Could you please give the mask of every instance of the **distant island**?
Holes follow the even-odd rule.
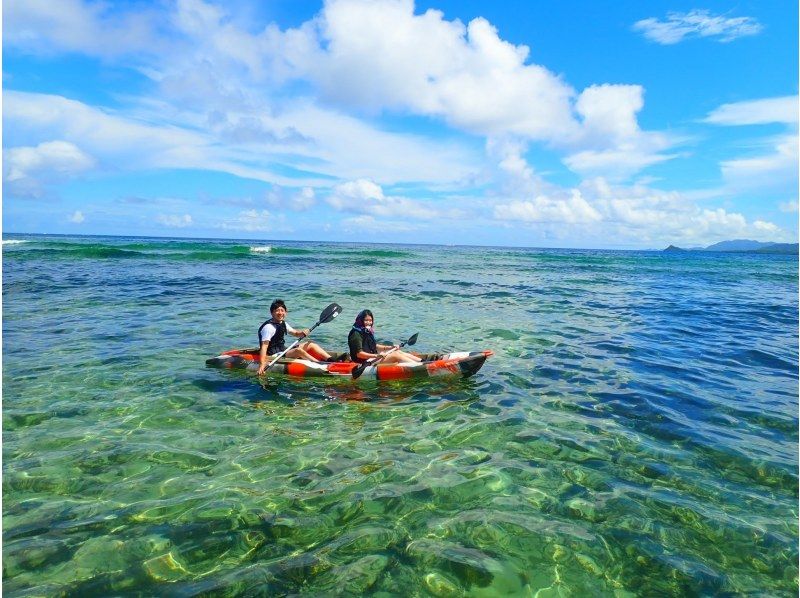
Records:
[[[785,243],[763,242],[751,240],[730,240],[717,243],[704,248],[695,248],[685,249],[670,245],[662,251],[669,252],[698,251],[711,252],[725,252],[748,253],[773,254],[799,254],[799,247],[798,243]]]

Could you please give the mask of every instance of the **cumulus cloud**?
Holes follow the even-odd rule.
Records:
[[[601,221],[601,214],[586,201],[578,190],[574,190],[568,196],[555,198],[551,197],[539,196],[529,201],[513,201],[508,204],[497,205],[494,210],[494,217],[498,220],[508,220],[526,222],[558,222],[571,224],[583,222]]]
[[[729,42],[741,37],[755,35],[761,32],[763,28],[755,18],[749,17],[728,17],[715,15],[707,10],[693,10],[686,13],[670,12],[665,20],[652,17],[638,21],[633,26],[634,31],[641,32],[648,40],[664,45],[670,45],[678,43],[687,38],[702,37],[710,37],[717,38],[721,42]]]
[[[754,228],[758,230],[767,232],[771,233],[778,232],[779,228],[773,223],[760,220],[756,220],[753,224]]]
[[[594,239],[607,241],[610,237],[619,245],[626,241],[637,242],[703,244],[731,238],[753,238],[767,240],[790,239],[791,235],[773,223],[758,219],[750,224],[742,214],[719,208],[702,208],[687,202],[683,196],[675,192],[663,192],[640,185],[627,186],[612,186],[605,178],[587,180],[577,188],[558,191],[546,196],[538,196],[532,200],[518,200],[494,205],[493,218],[500,222],[517,222],[540,231],[552,231],[559,235],[587,240]]]
[[[188,214],[178,215],[172,215],[160,214],[156,216],[156,221],[163,226],[171,228],[184,228],[193,225],[193,220],[192,216]]]
[[[526,64],[529,48],[511,44],[499,38],[497,30],[484,18],[476,18],[465,26],[459,21],[446,21],[440,11],[430,10],[415,16],[412,0],[386,0],[378,3],[365,0],[337,0],[326,4],[320,16],[320,48],[307,62],[297,61],[298,75],[314,80],[326,96],[337,101],[373,109],[390,108],[411,110],[415,113],[442,117],[454,126],[482,134],[515,133],[538,139],[555,139],[576,126],[568,103],[574,91],[558,77],[540,65]]]
[[[40,197],[46,185],[69,179],[92,168],[95,163],[94,159],[72,143],[60,140],[43,142],[36,146],[8,148],[4,153],[4,183],[9,194],[24,197]]]
[[[80,224],[84,222],[85,218],[84,214],[80,211],[75,211],[68,219],[71,223]]]
[[[385,195],[380,185],[370,180],[363,179],[349,181],[336,186],[326,200],[328,204],[336,210],[366,214],[382,217],[398,217],[422,220],[430,220],[439,216],[439,212],[419,202],[405,198]]]
[[[798,96],[795,95],[725,104],[714,110],[705,118],[704,122],[720,125],[750,125],[776,123],[797,124],[798,120]]]
[[[488,138],[486,146],[486,150],[488,157],[496,162],[499,180],[501,184],[501,191],[508,197],[532,196],[541,190],[546,183],[534,170],[524,157],[529,145],[522,140],[513,138]]]
[[[635,115],[644,107],[644,89],[637,85],[596,85],[585,89],[580,95],[576,103],[576,111],[583,119],[580,140],[581,149],[567,156],[563,161],[569,168],[585,177],[603,176],[609,178],[624,179],[651,165],[665,161],[674,157],[664,153],[676,142],[665,134],[641,131]]]

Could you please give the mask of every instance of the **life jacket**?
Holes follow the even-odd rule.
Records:
[[[359,363],[363,363],[365,360],[358,357],[357,355],[358,351],[355,351],[351,342],[350,344],[350,338],[355,334],[360,335],[362,342],[361,350],[368,353],[378,353],[377,344],[374,335],[362,328],[353,326],[348,337],[348,341],[350,352],[350,356],[352,360]]]
[[[266,325],[271,324],[277,329],[269,341],[268,345],[267,354],[272,355],[285,350],[285,335],[287,330],[285,321],[278,323],[272,317],[261,325],[258,330],[258,346],[260,347],[262,342],[261,337],[262,330]]]

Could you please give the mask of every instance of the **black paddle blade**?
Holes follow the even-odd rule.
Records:
[[[319,323],[328,323],[337,317],[342,311],[342,307],[336,303],[332,303],[323,310],[320,315]]]
[[[358,366],[353,369],[351,373],[352,373],[352,378],[355,379],[359,378],[363,373],[368,366],[370,364],[366,362]]]
[[[416,342],[418,337],[418,333],[416,333],[410,337],[404,344],[409,345],[414,345]]]

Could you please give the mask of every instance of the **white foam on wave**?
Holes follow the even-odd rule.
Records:
[[[272,251],[272,250],[271,246],[252,246],[254,247],[250,247],[250,251],[256,253],[268,253]]]
[[[2,245],[13,245],[26,243],[29,241],[25,240],[2,240]]]

